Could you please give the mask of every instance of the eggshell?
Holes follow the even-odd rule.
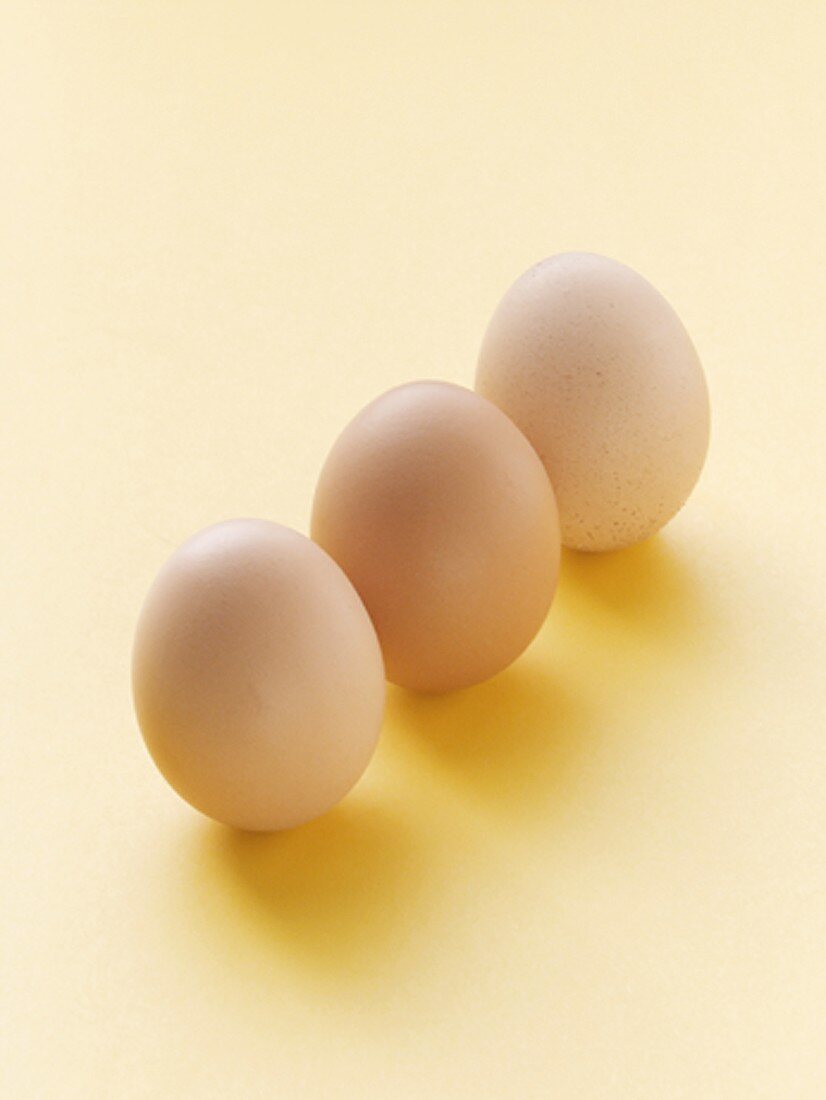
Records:
[[[295,826],[322,813],[339,801],[360,777],[375,748],[383,710],[384,672],[376,634],[356,591],[338,566],[317,545],[293,530],[261,520],[239,519],[208,527],[185,542],[164,565],[149,592],[138,623],[133,652],[133,697],[143,737],[158,768],[181,796],[209,817],[248,830],[273,830]]]
[[[431,381],[402,385],[373,401],[344,429],[327,458],[315,492],[311,534],[345,570],[364,601],[378,632],[390,681],[422,691],[445,691],[483,681],[511,663],[535,636],[551,604],[557,580],[560,551],[558,518],[553,492],[539,458],[516,427],[493,405],[464,387]]]
[[[508,290],[492,317],[482,343],[475,389],[502,409],[521,429],[539,453],[556,491],[564,545],[581,550],[610,550],[636,542],[657,531],[683,506],[699,476],[708,447],[710,415],[708,393],[702,367],[688,334],[671,306],[643,277],[621,263],[595,254],[569,253],[550,257],[527,271]]]

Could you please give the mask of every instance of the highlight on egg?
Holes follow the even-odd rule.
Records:
[[[554,494],[540,459],[517,427],[493,404],[468,389],[444,382],[422,381],[399,386],[374,400],[351,421],[336,441],[321,471],[313,502],[311,534],[348,575],[365,604],[378,633],[390,681],[420,691],[439,692],[469,686],[495,675],[518,657],[536,635],[552,602],[559,570],[560,531]]]
[[[382,718],[385,689],[384,669],[375,630],[357,593],[338,565],[316,544],[291,529],[262,520],[240,519],[217,524],[196,534],[172,554],[151,586],[136,627],[132,671],[134,702],[142,734],[155,763],[173,788],[194,807],[220,822],[250,830],[277,830],[304,823],[334,806],[359,779],[373,754]]]
[[[496,309],[486,331],[479,356],[475,389],[506,413],[533,444],[556,491],[564,545],[580,550],[610,550],[629,545],[656,532],[680,510],[697,482],[706,457],[710,426],[709,397],[703,370],[693,344],[675,311],[656,289],[633,269],[601,255],[574,252],[552,256],[529,269],[511,286]]]

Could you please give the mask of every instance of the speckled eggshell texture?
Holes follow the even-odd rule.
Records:
[[[526,439],[499,409],[470,390],[452,384],[428,381],[403,385],[379,397],[358,414],[337,439],[321,472],[314,499],[311,534],[346,571],[365,603],[378,632],[390,681],[413,689],[437,692],[468,686],[494,675],[513,661],[535,636],[551,603],[557,580],[560,552],[558,517],[553,492],[542,464]]]
[[[708,392],[701,364],[688,334],[671,306],[648,281],[624,264],[590,253],[565,253],[546,259],[524,273],[509,289],[493,315],[481,346],[475,389],[502,409],[522,430],[540,455],[556,491],[564,545],[581,550],[610,550],[634,543],[656,532],[682,507],[699,477],[708,446],[710,418]]]
[[[377,637],[362,603],[340,567],[309,539],[283,526],[261,520],[239,519],[208,527],[185,542],[164,565],[149,591],[139,619],[133,651],[133,694],[140,727],[153,760],[174,789],[197,809],[222,822],[248,830],[277,830],[301,824],[334,806],[361,776],[375,748],[382,718],[385,683]]]

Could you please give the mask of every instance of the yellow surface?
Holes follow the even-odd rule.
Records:
[[[0,296],[2,534],[3,1026],[0,1091],[9,1097],[550,1098],[820,1098],[826,1094],[821,1030],[824,1011],[824,416],[826,412],[825,7],[813,2],[385,3],[71,2],[3,4]],[[391,692],[383,742],[367,777],[337,812],[293,834],[255,840],[210,825],[177,800],[151,767],[132,718],[127,672],[133,622],[145,588],[171,547],[203,524],[234,515],[264,515],[305,529],[314,479],[335,432],[376,392],[420,375],[470,382],[483,325],[509,281],[542,255],[574,247],[605,252],[643,271],[677,307],[707,364],[715,430],[705,476],[686,510],[659,539],[611,558],[566,557],[558,599],[539,641],[510,672],[473,692],[436,700]]]

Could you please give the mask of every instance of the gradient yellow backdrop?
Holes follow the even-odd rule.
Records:
[[[824,1053],[824,650],[826,335],[826,10],[820,1],[283,3],[152,0],[50,3],[21,0],[2,6],[2,129],[0,284],[3,884],[2,1089],[7,1097],[520,1098],[818,1098],[826,1095]],[[605,252],[641,270],[676,306],[702,353],[712,393],[715,433],[705,474],[689,506],[660,538],[613,557],[565,557],[559,596],[542,635],[517,666],[476,691],[434,700],[391,691],[382,745],[365,779],[339,810],[294,834],[254,839],[211,825],[178,801],[149,764],[131,713],[127,668],[133,623],[146,586],[171,548],[201,525],[235,515],[262,515],[305,529],[314,479],[334,434],[376,392],[420,375],[470,383],[483,326],[509,281],[543,255],[573,247]]]

